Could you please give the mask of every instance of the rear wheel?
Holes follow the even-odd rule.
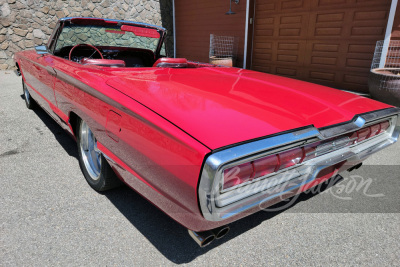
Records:
[[[80,120],[78,124],[77,136],[77,140],[79,160],[80,166],[86,180],[91,187],[97,191],[103,191],[111,189],[116,187],[121,184],[120,180],[118,179],[112,169],[109,165],[100,151],[97,147],[97,141],[93,133],[84,120]]]
[[[22,84],[24,97],[26,105],[28,109],[34,109],[36,107],[36,103],[34,99],[31,96],[27,88],[27,86],[23,80],[22,79]]]

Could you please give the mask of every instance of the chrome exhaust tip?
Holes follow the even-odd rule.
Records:
[[[230,231],[230,227],[228,226],[222,226],[222,227],[214,229],[212,231],[214,234],[216,239],[219,239],[223,237]]]
[[[193,238],[200,247],[204,247],[210,244],[216,237],[213,232],[209,231],[200,232],[196,232],[191,230],[188,230],[189,235]]]

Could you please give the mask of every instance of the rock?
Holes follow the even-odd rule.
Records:
[[[43,44],[43,40],[38,38],[34,38],[34,41],[35,45],[42,45]]]
[[[24,40],[22,40],[18,42],[18,45],[21,49],[25,49],[25,44]]]
[[[96,18],[97,17],[101,18],[102,16],[102,14],[96,9],[94,9],[93,14]]]
[[[111,8],[107,7],[109,8],[106,8],[102,10],[102,14],[106,16],[103,17],[109,17],[107,15],[112,11]]]
[[[5,28],[1,28],[0,30],[0,34],[4,34],[7,33],[7,29]]]
[[[8,48],[9,44],[9,42],[5,41],[7,42],[3,42],[0,47],[0,49],[4,50]]]
[[[33,36],[36,38],[34,39],[38,38],[43,39],[46,37],[44,33],[43,34],[42,30],[38,29],[34,29],[33,32]]]
[[[26,35],[26,39],[31,40],[35,39],[34,38],[33,33],[29,33]]]
[[[9,64],[0,64],[0,69],[3,70],[7,70],[9,66],[7,65]]]
[[[43,20],[39,18],[35,17],[33,19],[37,24],[42,25],[44,24]]]
[[[16,0],[8,0],[8,3],[12,4],[16,2]]]
[[[65,3],[61,0],[58,0],[55,5],[55,7],[57,10],[61,10],[63,8],[64,4]]]
[[[104,0],[101,4],[102,7],[106,8],[110,6],[110,4],[108,0]]]
[[[4,17],[5,17],[11,14],[11,11],[9,5],[6,3],[5,2],[2,6],[0,12],[1,10],[1,16]]]
[[[48,14],[48,13],[50,9],[48,6],[44,6],[41,10],[41,12],[45,13],[43,14]]]
[[[87,0],[82,0],[81,2],[81,6],[85,8],[87,6],[88,2]]]
[[[15,35],[11,35],[11,38],[10,38],[13,43],[16,43],[22,39],[22,37]]]
[[[63,11],[65,17],[66,17],[71,13],[68,11],[69,10],[65,8],[61,11]]]
[[[135,6],[136,11],[139,13],[141,13],[144,9],[145,8],[141,5],[137,5],[139,6]]]
[[[52,33],[52,29],[51,29],[47,26],[42,26],[41,28],[42,32],[46,33],[44,34],[50,35]]]
[[[14,28],[14,33],[20,36],[25,37],[27,35],[28,31],[26,30],[25,30],[18,28]]]
[[[90,17],[92,13],[89,11],[86,10],[82,12],[82,16],[85,17]]]
[[[0,36],[0,43],[4,42],[6,40],[6,36],[2,34]]]
[[[91,11],[93,11],[95,7],[96,6],[92,3],[89,3],[87,6],[87,8]]]
[[[56,15],[58,19],[59,17],[59,19],[65,17],[64,12],[60,10],[61,11],[56,11]]]
[[[13,27],[15,30],[17,28],[23,30],[28,30],[28,26],[25,24],[14,24]]]
[[[52,8],[49,12],[50,15],[54,16],[56,13],[57,12],[53,9]]]
[[[7,55],[6,55],[5,51],[0,51],[0,59],[7,59]]]
[[[24,3],[20,2],[17,2],[16,4],[16,8],[19,9],[23,9],[27,7]]]
[[[35,44],[33,40],[25,40],[25,47],[27,48],[31,48],[35,46]]]
[[[4,26],[2,27],[7,27],[11,25],[11,21],[10,20],[6,18],[4,18],[0,19],[1,26],[2,25]]]
[[[44,15],[44,13],[40,12],[35,12],[36,17],[43,19]]]

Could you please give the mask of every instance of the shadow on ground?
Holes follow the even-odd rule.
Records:
[[[40,107],[36,107],[33,111],[45,124],[47,127],[52,133],[56,139],[67,153],[68,153],[69,156],[72,156],[78,159],[78,152],[76,148],[77,147],[75,142],[72,138],[68,133],[64,131],[64,129],[55,122],[54,119],[41,108]],[[20,95],[23,100],[24,98],[24,94]]]
[[[236,222],[230,224],[231,230],[224,238],[215,241],[205,248],[200,248],[191,238],[188,234],[187,230],[133,190],[125,186],[103,193],[113,204],[132,224],[145,237],[171,262],[179,264],[191,262],[199,256],[238,236],[294,206],[313,197],[313,196],[326,190],[330,187],[341,181],[341,179],[335,179],[334,183],[330,182],[322,186],[317,194],[312,192],[304,193],[291,200],[289,205],[285,201],[268,208],[275,211],[259,212],[249,216]],[[33,111],[41,119],[54,135],[56,139],[68,154],[77,158],[77,149],[75,141],[42,109],[38,108]]]

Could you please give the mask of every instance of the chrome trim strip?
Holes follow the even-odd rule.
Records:
[[[346,160],[358,163],[370,155],[394,143],[398,140],[400,132],[400,119],[396,119],[400,113],[400,108],[390,108],[357,116],[350,122],[319,130],[311,126],[302,130],[271,137],[240,145],[215,152],[206,159],[201,176],[198,190],[200,207],[205,219],[212,221],[220,221],[260,205],[266,207],[265,203],[275,204],[279,198],[284,199],[298,193],[301,186],[315,179],[320,170]],[[345,147],[318,157],[309,161],[276,174],[266,176],[257,181],[248,183],[234,189],[221,192],[222,170],[228,167],[250,161],[263,156],[316,141],[330,138],[360,129],[360,128],[386,119],[391,119],[391,126],[387,132],[349,147]],[[291,185],[282,187],[282,185]]]
[[[320,129],[321,134],[323,139],[331,138],[346,133],[355,131],[364,126],[365,122],[371,122],[380,119],[384,117],[389,117],[395,115],[400,114],[400,108],[390,108],[386,109],[380,110],[374,112],[363,114],[356,116],[352,121],[342,124],[338,126],[329,127]]]

